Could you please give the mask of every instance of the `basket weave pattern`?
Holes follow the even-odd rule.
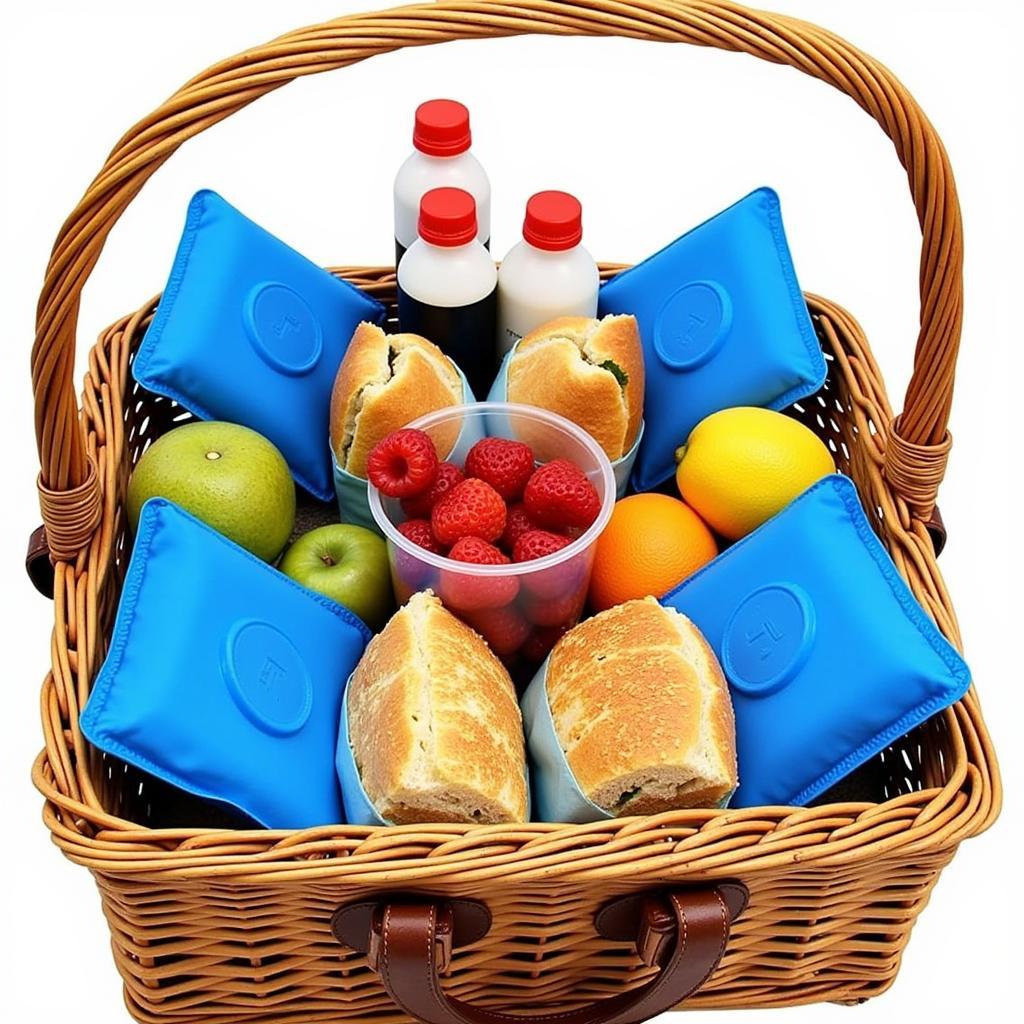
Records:
[[[913,922],[959,842],[991,824],[1001,804],[998,774],[975,692],[901,740],[871,765],[871,799],[809,807],[682,812],[584,825],[412,826],[384,829],[338,826],[295,832],[151,827],[161,795],[129,769],[89,748],[77,719],[108,643],[129,550],[123,503],[130,470],[150,441],[191,416],[173,403],[140,390],[131,379],[130,363],[155,309],[156,299],[108,328],[90,351],[80,406],[72,382],[78,296],[110,228],[152,172],[186,139],[296,76],[339,67],[401,46],[527,32],[625,36],[719,46],[795,66],[851,94],[888,132],[906,169],[923,228],[922,325],[903,413],[895,419],[867,341],[851,316],[825,298],[806,296],[830,366],[824,390],[790,410],[828,443],[840,468],[854,479],[879,534],[920,602],[954,644],[960,644],[956,622],[926,527],[945,464],[962,291],[959,207],[944,150],[924,116],[894,76],[849,45],[815,26],[722,3],[537,3],[449,3],[347,18],[292,34],[208,69],[122,139],[57,240],[40,303],[33,369],[41,466],[40,495],[55,563],[53,660],[40,698],[46,747],[34,765],[34,780],[46,798],[44,817],[58,847],[97,878],[131,1012],[144,1021],[323,1021],[371,1015],[382,1021],[399,1018],[364,957],[337,945],[327,925],[339,903],[377,891],[412,890],[487,900],[495,923],[483,941],[456,953],[445,990],[482,1006],[568,1007],[640,985],[650,974],[628,949],[596,939],[592,913],[608,896],[670,882],[739,878],[750,888],[750,907],[735,926],[722,966],[693,1000],[697,1006],[763,1006],[867,998],[890,985]],[[392,304],[395,274],[384,268],[342,268],[336,272]]]

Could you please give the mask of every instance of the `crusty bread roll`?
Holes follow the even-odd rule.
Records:
[[[551,653],[546,685],[555,731],[582,792],[612,815],[651,814],[673,809],[716,806],[737,787],[737,773],[733,711],[724,676],[714,653],[696,627],[676,610],[662,607],[654,598],[625,602],[580,624],[562,638]]]
[[[425,822],[494,823],[524,821],[527,816],[524,737],[521,716],[510,676],[482,638],[444,608],[440,600],[429,591],[413,595],[369,644],[350,681],[348,694],[349,738],[366,795],[384,819],[397,824]]]
[[[463,403],[463,384],[454,364],[435,344],[414,334],[388,335],[378,326],[363,322],[356,329],[336,376],[331,399],[331,443],[339,466],[356,476],[365,477],[367,457],[376,443],[413,420],[434,410]],[[433,432],[433,438],[442,458],[454,445],[458,432],[457,423]]]
[[[630,451],[638,435],[642,419],[645,383],[643,354],[636,318],[626,315],[611,315],[600,320],[583,317],[559,317],[524,336],[517,346],[508,366],[507,399],[512,402],[534,405],[561,414],[589,432],[613,461]]]

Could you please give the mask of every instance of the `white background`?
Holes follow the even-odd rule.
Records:
[[[114,231],[82,302],[78,363],[99,329],[161,289],[192,191],[209,186],[319,263],[384,263],[391,257],[390,184],[409,147],[412,108],[424,97],[452,94],[471,105],[476,151],[491,173],[495,199],[493,246],[499,254],[515,242],[526,196],[540,187],[567,187],[584,201],[586,244],[600,259],[638,259],[761,183],[778,188],[802,286],[846,304],[866,328],[898,406],[909,372],[916,329],[918,232],[902,169],[875,124],[845,97],[793,71],[731,54],[631,41],[530,39],[408,50],[279,90],[189,144],[157,173]],[[1004,816],[990,833],[965,845],[944,876],[909,945],[901,975],[891,992],[855,1011],[827,1005],[788,1011],[796,1021],[920,1021],[966,1015],[997,1020],[1019,1013],[1020,847],[1021,740],[1019,565],[1018,446],[1022,332],[1010,309],[1022,289],[1020,18],[1010,0],[775,0],[787,13],[825,24],[896,69],[937,125],[957,171],[967,233],[967,307],[952,429],[956,441],[941,502],[951,539],[941,563],[960,616],[967,651],[1002,761],[1008,792]],[[54,234],[119,135],[205,65],[298,26],[370,6],[374,0],[178,1],[159,5],[105,0],[8,4],[0,34],[2,86],[0,276],[4,328],[2,562],[4,671],[0,747],[4,803],[0,829],[5,999],[11,1019],[126,1021],[97,896],[88,873],[62,860],[39,821],[40,799],[29,783],[29,766],[41,743],[37,719],[37,690],[48,660],[51,605],[30,589],[20,564],[27,532],[38,523],[28,364],[35,302]]]

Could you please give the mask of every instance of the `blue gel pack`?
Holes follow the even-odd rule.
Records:
[[[824,358],[796,277],[784,233],[778,196],[773,190],[762,187],[644,261],[612,278],[600,289],[598,316],[629,312],[638,318],[646,363],[645,434],[633,469],[632,484],[639,491],[652,489],[670,477],[675,469],[674,453],[700,421],[712,413],[732,406],[760,406],[778,410],[818,390],[827,376]]]
[[[236,808],[266,827],[288,829],[343,822],[342,805],[333,760],[343,690],[371,635],[363,623],[343,607],[300,586],[167,500],[155,497],[144,505],[110,647],[80,721],[83,733],[93,745],[187,792]]]
[[[358,322],[383,322],[385,307],[351,285],[339,280],[258,226],[212,191],[202,190],[191,199],[184,230],[163,296],[133,364],[133,376],[143,388],[175,400],[199,417],[240,423],[264,435],[281,450],[297,483],[320,500],[329,502],[334,496],[330,451],[328,443],[330,399],[335,374]]]
[[[739,783],[729,806],[804,805],[923,721],[965,695],[970,683],[969,668],[919,605],[871,527],[850,479],[834,474],[818,482],[767,523],[731,547],[661,600],[685,614],[701,629],[722,663],[735,708]]]

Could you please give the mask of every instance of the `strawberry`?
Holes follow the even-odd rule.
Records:
[[[567,459],[556,459],[538,468],[528,482],[524,494],[524,505],[529,516],[540,526],[551,529],[588,528],[596,520],[601,508],[601,502],[597,492],[582,470]]]
[[[579,588],[574,592],[570,592],[557,596],[538,596],[532,591],[528,590],[524,592],[523,608],[525,616],[529,622],[538,627],[559,627],[568,628],[577,622],[582,611],[586,596],[585,589]]]
[[[370,452],[367,462],[367,475],[370,482],[384,495],[394,498],[408,498],[425,492],[434,482],[438,469],[438,458],[433,442],[425,432],[409,428],[405,428],[392,433],[377,443]]]
[[[568,626],[536,628],[522,647],[520,652],[525,659],[535,663],[540,663],[546,658],[557,642],[568,630]]]
[[[413,518],[398,525],[398,529],[401,534],[413,543],[435,554],[445,554],[446,550],[434,537],[430,522],[424,518]]]
[[[488,542],[496,541],[504,531],[506,520],[506,506],[500,495],[487,483],[478,479],[466,479],[442,496],[431,512],[431,523],[436,539],[445,544],[453,544],[465,537],[476,537]]]
[[[446,461],[439,463],[436,476],[432,485],[421,494],[402,500],[401,505],[403,511],[409,519],[429,519],[434,506],[441,497],[464,479],[462,471],[452,463]]]
[[[544,530],[534,529],[522,533],[516,541],[514,546],[513,557],[514,562],[524,562],[541,558],[556,552],[569,545],[571,541],[567,537]]]
[[[509,658],[516,653],[530,634],[531,626],[514,606],[507,605],[502,607],[490,609],[482,609],[466,614],[467,621],[484,639],[496,655],[503,659]]]
[[[463,612],[499,608],[515,600],[520,584],[517,576],[477,576],[446,568],[442,571],[439,583],[439,595],[445,604]],[[451,560],[480,565],[507,565],[511,562],[498,548],[476,537],[468,536],[458,540],[451,549],[448,556]]]
[[[507,501],[517,501],[522,497],[524,489],[534,470],[534,456],[529,446],[521,442],[495,437],[489,437],[476,442],[469,451],[465,461],[465,472],[468,477],[481,479],[487,482]]]
[[[505,528],[499,541],[500,545],[508,554],[512,554],[516,542],[523,533],[537,528],[526,512],[525,507],[522,503],[517,503],[508,507]]]

